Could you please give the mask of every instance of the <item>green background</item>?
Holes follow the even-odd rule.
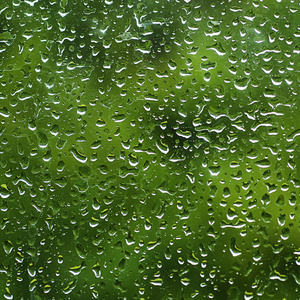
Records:
[[[0,6],[0,192],[1,199],[0,296],[9,299],[298,299],[300,279],[299,198],[299,52],[299,1],[182,1],[2,0]]]

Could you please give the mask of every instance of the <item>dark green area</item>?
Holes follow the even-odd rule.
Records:
[[[0,296],[8,299],[297,299],[300,281],[299,207],[299,67],[299,9],[294,1],[256,1],[241,3],[237,1],[156,1],[148,2],[136,1],[48,0],[3,0],[0,5],[0,222],[1,233],[0,262]]]

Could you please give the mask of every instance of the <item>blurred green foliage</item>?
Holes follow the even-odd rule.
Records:
[[[0,191],[1,201],[0,294],[7,299],[294,299],[299,296],[299,257],[300,253],[298,204],[299,198],[299,83],[298,69],[299,63],[299,6],[296,1],[254,1],[241,3],[237,1],[173,1],[12,0],[3,0],[0,5]]]

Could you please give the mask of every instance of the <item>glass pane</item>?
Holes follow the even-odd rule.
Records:
[[[229,1],[159,0],[154,1],[34,0],[1,0],[0,7],[0,192],[1,199],[0,296],[6,299],[286,299],[299,298],[300,271],[299,214],[299,74],[299,2],[294,0]]]

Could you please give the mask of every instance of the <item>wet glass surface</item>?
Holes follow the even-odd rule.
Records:
[[[285,299],[299,299],[300,272],[299,205],[299,137],[300,133],[299,108],[299,0],[234,1],[179,1],[2,0],[0,4],[0,221],[0,296],[6,299]]]

